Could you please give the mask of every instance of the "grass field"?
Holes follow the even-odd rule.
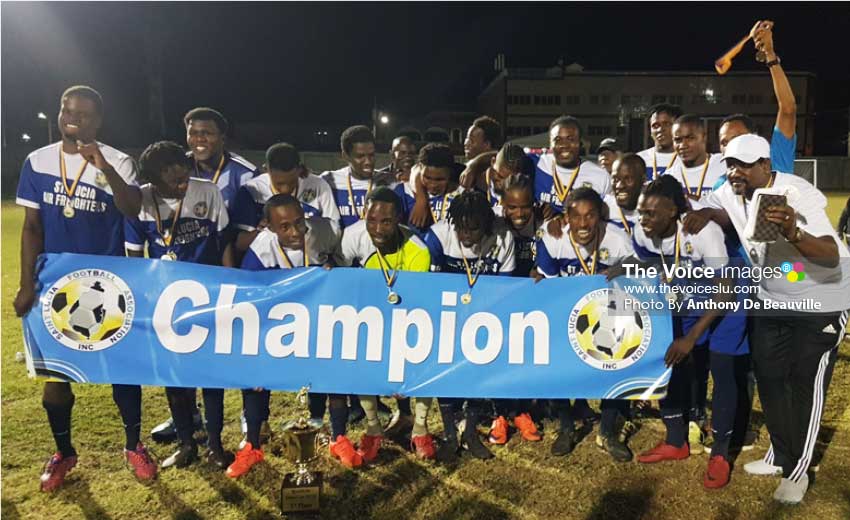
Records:
[[[770,497],[779,479],[745,475],[741,464],[763,455],[768,443],[764,426],[756,450],[743,454],[734,469],[730,486],[710,493],[702,488],[702,476],[707,459],[703,454],[681,461],[650,466],[614,463],[594,446],[591,433],[567,459],[548,456],[553,436],[547,434],[541,444],[524,443],[515,438],[504,447],[495,448],[496,459],[486,462],[464,459],[455,468],[420,462],[395,445],[384,449],[377,465],[351,472],[323,457],[319,467],[326,472],[323,518],[449,519],[461,518],[598,519],[758,519],[793,518],[827,520],[850,519],[850,359],[845,345],[839,355],[827,403],[816,458],[822,463],[815,482],[800,507],[780,507]],[[123,464],[120,419],[107,385],[75,385],[74,443],[81,457],[62,489],[51,496],[38,491],[38,474],[54,447],[41,404],[41,383],[27,378],[24,364],[15,361],[15,353],[22,350],[20,325],[11,306],[18,283],[19,235],[23,212],[9,204],[2,205],[2,513],[4,520],[23,518],[232,519],[277,518],[277,500],[282,476],[293,468],[280,457],[268,454],[265,462],[237,482],[198,463],[185,470],[164,470],[152,485],[138,484]],[[149,440],[146,432],[167,415],[164,393],[160,388],[144,389],[143,440]],[[227,392],[224,441],[232,450],[240,440],[238,417],[242,399],[236,390]],[[636,453],[654,446],[663,433],[659,420],[647,420],[629,443]],[[272,399],[273,426],[296,413],[293,396],[276,393]],[[848,194],[830,196],[830,214],[835,221]],[[173,447],[148,444],[161,459],[171,453]],[[432,430],[441,429],[435,409]],[[758,404],[754,416],[757,425],[762,421]]]

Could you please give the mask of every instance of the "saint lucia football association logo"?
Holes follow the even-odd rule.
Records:
[[[134,296],[125,282],[113,273],[97,269],[84,269],[69,273],[60,279],[49,288],[42,298],[42,315],[44,323],[53,338],[68,348],[84,351],[99,351],[113,346],[125,336],[131,328],[135,310]]]
[[[589,292],[577,302],[570,313],[568,324],[568,336],[573,350],[582,361],[596,369],[608,371],[621,370],[633,364],[641,358],[648,349],[651,337],[651,323],[648,311],[640,310],[635,299],[622,291],[604,288]]]

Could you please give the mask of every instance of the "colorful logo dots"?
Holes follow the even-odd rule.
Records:
[[[804,266],[802,262],[796,262],[792,264],[789,262],[783,262],[780,267],[783,273],[786,273],[786,277],[789,282],[793,283],[805,280]]]

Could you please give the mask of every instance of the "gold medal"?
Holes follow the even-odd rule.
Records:
[[[388,303],[392,304],[394,305],[399,303],[400,299],[399,295],[396,293],[392,291],[391,290],[388,294],[387,299]]]
[[[177,255],[172,251],[168,251],[168,252],[162,255],[160,259],[164,261],[176,261],[177,259]]]
[[[480,275],[481,258],[480,254],[475,263],[475,268],[474,273],[462,252],[461,251],[461,256],[467,276],[468,284],[468,290],[466,294],[462,295],[461,300],[463,304],[469,304],[472,300],[471,291],[476,283]]]
[[[472,296],[470,292],[467,292],[461,296],[461,300],[462,304],[470,304],[472,300]]]
[[[96,173],[95,182],[99,187],[103,188],[107,186],[108,182],[108,180],[106,176],[102,171],[98,170]]]
[[[73,218],[75,214],[75,210],[72,206],[68,205],[65,205],[63,209],[63,215],[67,218]]]
[[[153,198],[154,205],[156,229],[162,238],[163,243],[166,247],[170,246],[173,240],[177,224],[182,212],[182,208],[185,198],[180,200],[177,208],[172,216],[173,220],[170,229],[166,228],[164,230],[162,223],[162,218],[159,209],[159,201],[154,193]],[[176,255],[174,255],[172,259],[176,259]]]

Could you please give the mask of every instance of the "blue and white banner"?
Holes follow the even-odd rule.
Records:
[[[464,275],[402,272],[392,290],[402,298],[397,304],[388,303],[388,292],[380,270],[307,268],[258,272],[155,260],[67,254],[42,256],[38,276],[40,298],[23,321],[30,373],[79,382],[234,388],[260,387],[294,391],[309,385],[314,392],[449,397],[540,398],[656,398],[664,394],[669,376],[662,359],[672,337],[670,312],[647,311],[659,297],[653,294],[627,295],[620,285],[650,282],[621,278],[610,284],[601,276],[549,279],[535,284],[531,279],[482,276],[467,299],[467,281]]]

